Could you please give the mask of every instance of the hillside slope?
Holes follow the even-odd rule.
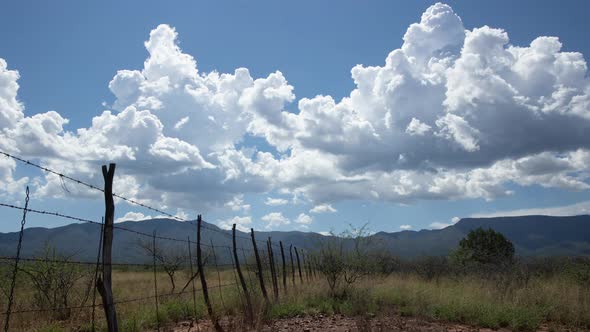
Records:
[[[514,243],[518,255],[550,256],[555,255],[590,255],[590,215],[567,217],[531,216],[486,218],[464,218],[454,225],[438,230],[405,231],[392,233],[380,232],[371,236],[372,244],[399,256],[408,258],[426,255],[444,255],[457,246],[459,241],[472,229],[479,227],[491,228],[502,233]],[[45,243],[49,243],[65,254],[75,254],[78,259],[87,260],[95,259],[98,245],[100,228],[90,224],[73,224],[56,228],[30,228],[25,230],[22,252],[23,257],[33,257],[41,251]],[[151,234],[155,230],[158,236],[196,241],[196,228],[194,224],[167,219],[151,219],[138,222],[125,222],[117,224],[117,226],[144,233]],[[113,252],[115,262],[145,262],[149,260],[138,245],[138,241],[151,241],[151,239],[132,232],[115,229]],[[257,239],[265,240],[270,236],[274,241],[305,248],[313,248],[326,238],[320,234],[295,231],[289,232],[256,232]],[[231,231],[223,230],[212,224],[206,224],[207,228],[203,229],[203,243],[208,245],[212,242],[217,246],[231,246]],[[19,233],[0,233],[0,255],[7,256],[14,255]],[[186,250],[187,243],[161,240],[160,244],[173,249]],[[250,249],[251,245],[248,233],[239,232],[238,245]],[[217,254],[221,259],[228,258],[231,252],[225,248],[219,248]]]

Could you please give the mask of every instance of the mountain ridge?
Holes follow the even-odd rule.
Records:
[[[409,258],[426,255],[447,255],[469,231],[478,227],[491,228],[502,233],[514,243],[517,255],[526,256],[590,256],[590,215],[584,215],[560,217],[536,215],[529,216],[477,218],[463,218],[456,223],[442,229],[403,230],[398,232],[378,232],[369,236],[373,244],[400,257]],[[158,218],[139,221],[124,221],[115,225],[129,230],[115,229],[113,249],[113,260],[118,263],[143,262],[149,260],[140,248],[139,241],[151,241],[151,237],[143,236],[136,233],[152,234],[154,230],[159,237],[175,238],[180,241],[157,240],[167,247],[178,247],[186,250],[187,244],[184,240],[196,241],[196,226],[192,223],[183,222],[164,218]],[[101,228],[96,225],[80,223],[53,228],[35,227],[25,229],[24,239],[21,253],[23,257],[32,257],[40,253],[45,243],[50,243],[59,251],[69,254],[74,254],[81,260],[95,260]],[[281,240],[285,245],[288,253],[289,245],[312,249],[328,238],[318,233],[297,231],[256,231],[256,240],[265,240],[270,236],[276,244]],[[202,232],[203,244],[208,246],[212,243],[220,247],[228,247],[218,255],[229,257],[230,253],[227,249],[231,246],[231,231],[222,229],[213,224],[205,223]],[[11,233],[0,233],[0,255],[5,256],[14,255],[19,232]],[[250,234],[238,231],[238,246],[251,247]]]

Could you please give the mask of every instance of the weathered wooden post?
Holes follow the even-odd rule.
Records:
[[[269,263],[271,272],[271,276],[272,280],[274,297],[275,301],[278,301],[278,295],[279,297],[278,288],[277,275],[276,270],[273,251],[271,238],[269,236],[267,246],[268,246],[269,258]]]
[[[305,271],[305,280],[306,278],[309,283],[309,268],[308,270],[307,265],[309,262],[305,258],[305,254],[302,249],[301,252],[301,259],[303,262],[303,271]]]
[[[103,265],[102,279],[100,275],[96,282],[96,288],[101,296],[107,322],[107,327],[109,332],[118,332],[118,325],[112,290],[112,248],[113,236],[114,214],[115,209],[112,190],[113,181],[116,165],[112,162],[107,169],[106,165],[102,165],[102,172],[105,184],[104,188],[105,210],[102,259]]]
[[[285,258],[284,249],[282,241],[279,242],[280,246],[282,261],[282,275],[284,291],[286,294],[287,290],[287,284],[286,265]]]
[[[209,315],[214,325],[215,330],[219,332],[223,332],[223,330],[219,323],[219,322],[213,311],[213,309],[209,298],[208,289],[202,262],[201,237],[201,232],[202,220],[201,215],[198,215],[197,222],[197,259],[198,269],[200,277],[202,288],[204,300],[206,304]]]
[[[294,287],[295,285],[295,270],[294,266],[293,249],[292,251],[293,247],[291,244],[289,248],[290,254],[291,267],[292,281]]]
[[[271,304],[270,303],[264,281],[262,266],[259,254],[257,248],[257,247],[254,230],[252,227],[251,232],[251,237],[256,260],[256,265],[257,263],[259,281],[262,293],[264,298],[267,305]]]
[[[303,283],[303,280],[301,267],[299,253],[299,249],[298,251],[297,247],[294,247],[296,255],[297,261],[298,270],[300,279],[300,282]]]
[[[240,265],[237,252],[236,237],[236,224],[233,224],[232,230],[233,252],[234,259],[241,286],[243,290],[246,300],[247,306],[246,310],[248,316],[247,317],[250,323],[253,324],[254,318],[252,303],[242,271]]]

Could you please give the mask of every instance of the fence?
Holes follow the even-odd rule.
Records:
[[[1,288],[8,299],[1,313],[4,317],[4,330],[32,328],[23,317],[27,315],[37,321],[45,314],[53,320],[63,321],[75,316],[85,325],[80,328],[93,331],[106,322],[109,331],[119,331],[118,314],[131,314],[138,311],[125,310],[128,306],[134,309],[151,307],[155,314],[155,328],[162,329],[162,306],[182,299],[184,313],[182,317],[191,319],[191,327],[198,324],[201,312],[205,310],[215,331],[224,331],[220,319],[225,315],[236,313],[243,317],[246,324],[254,324],[258,308],[268,308],[302,284],[316,277],[317,267],[310,253],[293,245],[273,242],[270,236],[267,240],[257,239],[253,228],[249,234],[237,231],[235,223],[232,230],[223,230],[205,222],[199,214],[196,221],[186,220],[157,208],[112,192],[115,165],[103,166],[104,189],[5,152],[0,153],[6,157],[91,190],[104,193],[105,215],[101,221],[61,213],[29,208],[30,188],[26,188],[24,206],[0,202],[0,207],[23,212],[14,255],[0,256]],[[65,256],[49,246],[39,255],[24,255],[22,249],[27,240],[26,221],[30,213],[91,225],[96,247],[93,255],[97,259],[77,260],[74,255]],[[184,239],[166,235],[165,229],[159,235],[156,229],[150,234],[132,227],[124,227],[114,223],[114,198],[152,211],[180,222],[188,237]],[[144,254],[146,263],[116,262],[113,258],[113,245],[119,245],[119,250],[128,244]],[[125,232],[132,241],[120,245],[116,239],[122,237]],[[102,307],[103,317],[98,313]],[[133,296],[136,292],[144,296]],[[203,239],[208,235],[208,243]]]

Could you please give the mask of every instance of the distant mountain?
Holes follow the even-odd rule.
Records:
[[[183,250],[188,252],[188,240],[196,242],[197,230],[196,221],[184,222],[164,218],[139,221],[128,221],[115,224],[113,243],[113,262],[128,263],[133,263],[151,262],[151,260],[141,248],[142,243],[151,244],[153,238],[137,233],[151,234],[155,231],[158,238],[157,245],[170,250]],[[21,253],[21,257],[37,257],[47,242],[59,252],[68,255],[75,255],[76,260],[89,261],[94,261],[97,255],[100,236],[100,227],[95,224],[71,224],[66,226],[54,228],[45,228],[37,227],[25,229]],[[231,231],[221,229],[215,225],[204,222],[202,232],[202,244],[206,249],[213,244],[216,248],[216,253],[220,261],[229,261],[231,253],[226,247],[232,247]],[[288,256],[289,244],[301,248],[309,248],[315,245],[323,236],[316,233],[294,232],[256,232],[256,239],[266,241],[271,235],[273,242],[283,241]],[[15,255],[18,238],[18,232],[12,233],[0,233],[0,256],[11,256]],[[246,249],[244,253],[240,252],[240,255],[250,255],[252,246],[250,234],[237,231],[237,245]],[[264,243],[258,243],[259,250],[266,250]],[[177,239],[175,241],[160,238]]]
[[[380,232],[371,236],[372,244],[399,256],[408,258],[426,255],[444,255],[457,246],[459,242],[470,230],[480,227],[493,229],[502,233],[514,243],[518,255],[529,256],[577,255],[590,256],[590,215],[566,217],[532,216],[481,218],[465,218],[451,226],[438,230],[405,231],[390,233]],[[45,243],[49,243],[65,254],[75,254],[78,260],[95,260],[97,252],[100,228],[91,224],[73,224],[56,228],[29,228],[25,230],[22,252],[23,257],[33,257],[41,251]],[[150,234],[154,231],[161,237],[196,240],[196,226],[192,223],[181,222],[169,219],[151,219],[137,222],[131,221],[123,222],[115,225],[130,230]],[[150,243],[151,239],[136,233],[115,229],[113,252],[113,261],[118,262],[150,262],[148,258],[137,243],[142,241]],[[319,234],[294,231],[289,232],[255,232],[258,240],[266,240],[270,235],[274,242],[282,241],[286,245],[285,249],[288,256],[289,245],[312,249],[327,238]],[[231,231],[223,230],[214,225],[205,223],[206,228],[202,230],[203,245],[208,245],[212,242],[217,247],[216,254],[223,260],[230,260],[230,250],[224,246],[231,247]],[[19,233],[0,233],[0,255],[7,256],[14,255]],[[187,242],[158,240],[159,244],[178,250],[186,250]],[[238,232],[238,247],[252,248],[248,233]],[[265,245],[259,245],[259,249],[266,249]]]
[[[558,217],[546,216],[526,216],[483,218],[463,218],[454,225],[438,230],[405,231],[393,233],[380,232],[374,235],[378,240],[383,242],[385,247],[402,257],[414,257],[424,255],[447,255],[469,231],[480,227],[486,229],[490,228],[503,234],[515,245],[516,255],[527,256],[555,256],[559,255],[570,256],[582,255],[590,257],[590,215],[581,215],[579,216]]]

